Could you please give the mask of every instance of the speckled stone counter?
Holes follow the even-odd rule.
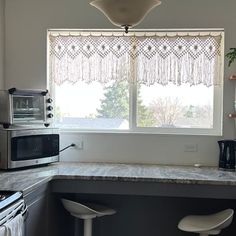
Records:
[[[98,181],[127,182],[131,183],[133,182],[175,184],[193,185],[228,186],[235,187],[235,193],[236,191],[236,172],[230,172],[220,171],[216,168],[211,168],[203,167],[199,168],[182,166],[170,166],[150,165],[128,164],[89,163],[80,163],[62,162],[42,167],[32,168],[24,170],[10,171],[0,171],[0,190],[9,190],[22,191],[26,193],[43,184],[51,181],[52,180],[79,180]]]

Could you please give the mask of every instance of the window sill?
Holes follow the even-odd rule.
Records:
[[[128,134],[133,135],[131,134],[150,135],[161,135],[188,136],[218,136],[218,137],[222,136],[222,132],[211,129],[182,129],[184,128],[178,129],[159,129],[157,130],[150,128],[147,130],[138,129],[136,130],[91,130],[71,129],[64,129],[66,128],[60,129],[59,127],[60,133],[69,134]]]

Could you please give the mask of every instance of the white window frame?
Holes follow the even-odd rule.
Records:
[[[179,135],[189,135],[218,136],[222,136],[223,132],[223,92],[224,88],[223,84],[224,72],[224,57],[223,55],[221,60],[220,77],[220,85],[214,86],[213,99],[213,128],[169,128],[147,127],[137,127],[137,83],[135,79],[133,83],[129,83],[129,129],[91,129],[67,128],[63,128],[59,130],[65,133],[119,133],[154,134]],[[193,29],[153,30],[142,29],[139,31],[159,31],[163,32],[190,31],[204,31],[208,32],[215,31],[222,31],[222,36],[221,51],[224,56],[224,29]],[[55,100],[55,91],[54,87],[50,81],[49,74],[49,35],[51,31],[62,31],[59,29],[48,29],[47,34],[47,86],[51,92],[54,102]],[[68,31],[114,31],[113,29],[106,30],[102,29],[100,30],[96,29],[86,30],[76,29],[78,30],[69,29]]]

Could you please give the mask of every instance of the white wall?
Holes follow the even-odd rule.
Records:
[[[0,0],[0,89],[3,89],[4,87],[4,38],[5,34],[4,29],[5,24],[4,21],[5,20],[4,17],[5,4],[5,0]]]
[[[7,0],[6,7],[6,88],[12,87],[25,88],[46,88],[46,30],[49,28],[113,28],[106,18],[97,10],[89,5],[87,0]],[[218,147],[216,141],[223,137],[181,136],[156,135],[119,134],[62,134],[62,146],[84,139],[84,150],[68,150],[61,155],[61,160],[92,161],[129,162],[135,163],[186,164],[201,163],[207,165],[217,165],[218,153]],[[226,36],[226,51],[230,47],[236,47],[235,13],[236,5],[236,0],[230,0],[225,1],[219,0],[163,0],[162,5],[153,10],[140,25],[138,28],[225,28]],[[231,82],[226,79],[224,91],[224,138],[234,138],[234,122],[227,118],[227,114],[233,111],[234,97],[234,82]],[[185,144],[198,144],[198,152],[192,153],[183,152]],[[228,68],[225,68],[225,78],[227,78],[233,71],[233,66],[230,72]]]

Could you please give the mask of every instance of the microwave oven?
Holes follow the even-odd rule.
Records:
[[[47,127],[52,122],[53,114],[53,107],[52,100],[49,96],[47,90],[21,90],[14,88],[7,90],[0,90],[0,124],[2,124],[4,128],[9,128],[10,125],[30,125],[43,124]]]
[[[23,129],[0,129],[0,169],[12,169],[25,167],[30,166],[41,165],[59,161],[59,136],[58,129],[54,128],[39,128],[35,129],[31,128],[27,129],[25,128]]]

